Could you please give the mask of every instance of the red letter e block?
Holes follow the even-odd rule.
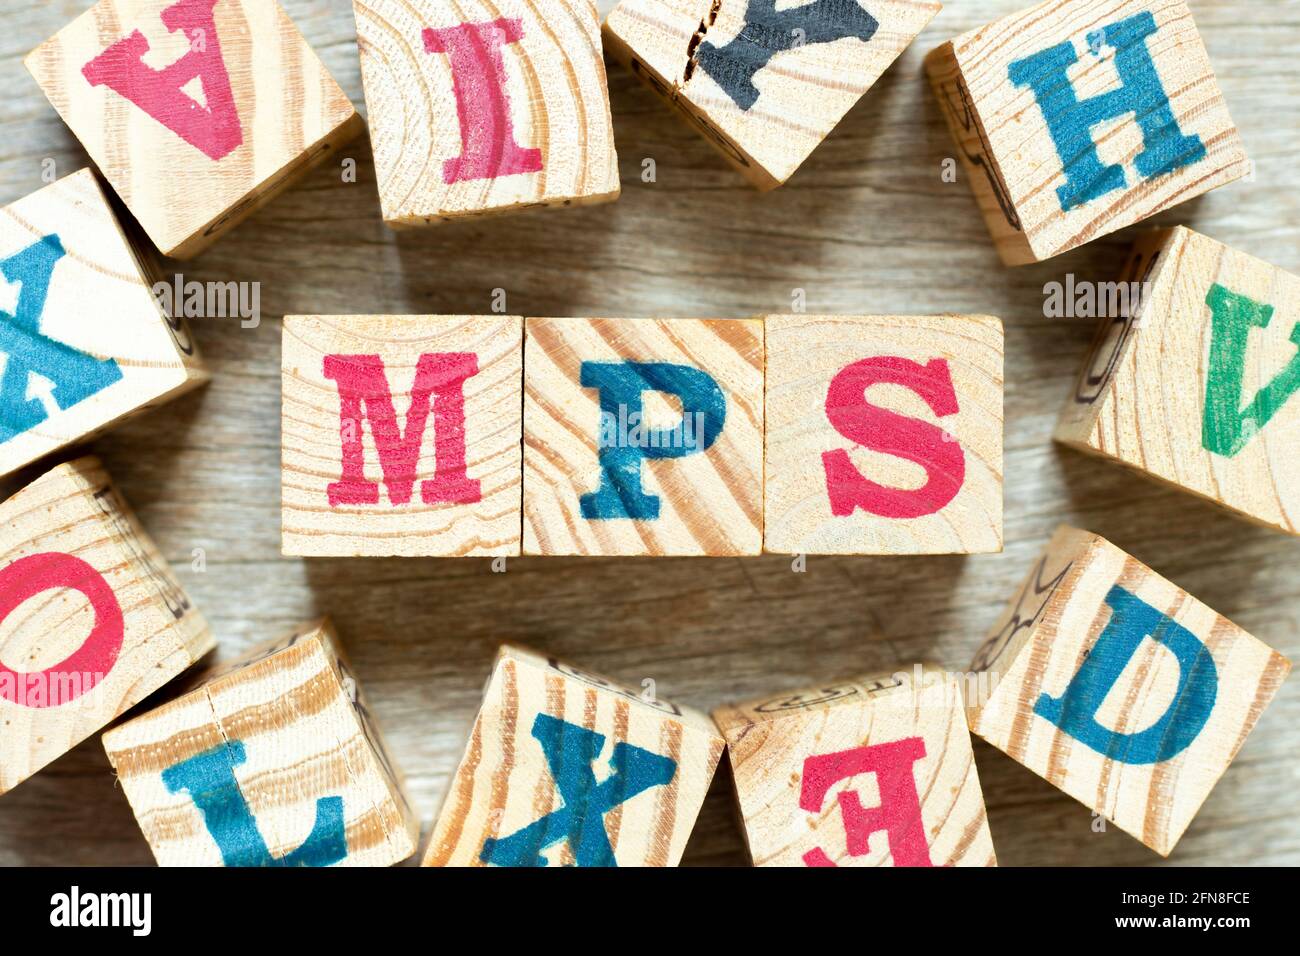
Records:
[[[935,667],[919,664],[906,671],[832,683],[720,708],[713,716],[727,742],[747,841],[755,866],[991,866],[996,862],[963,708],[963,685]]]

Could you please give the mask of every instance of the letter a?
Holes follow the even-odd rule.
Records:
[[[220,160],[242,144],[243,136],[227,69],[224,62],[215,25],[214,6],[221,0],[181,0],[161,12],[162,24],[172,33],[180,32],[190,43],[190,50],[173,63],[156,71],[142,59],[151,50],[147,38],[138,30],[113,44],[85,65],[83,75],[92,86],[105,85],[127,99],[215,161]],[[206,107],[182,91],[196,77],[200,78]]]

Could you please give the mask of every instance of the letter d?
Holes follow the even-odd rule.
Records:
[[[1207,646],[1187,629],[1122,587],[1112,586],[1105,600],[1113,612],[1109,622],[1059,699],[1042,693],[1034,706],[1034,712],[1108,759],[1134,765],[1161,763],[1177,755],[1195,740],[1212,713],[1217,693],[1217,668]],[[1146,729],[1133,733],[1122,733],[1102,726],[1095,716],[1146,636],[1161,644],[1175,656],[1179,667],[1179,679],[1173,700],[1160,719]]]

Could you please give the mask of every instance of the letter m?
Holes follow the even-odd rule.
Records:
[[[391,388],[383,360],[379,355],[326,355],[323,364],[324,377],[335,382],[339,390],[342,477],[326,489],[331,507],[379,503],[379,486],[365,477],[364,423],[369,423],[390,503],[398,506],[411,502],[430,410],[434,417],[435,442],[434,477],[421,483],[421,501],[426,504],[447,503],[467,504],[481,501],[480,481],[466,476],[466,441],[463,385],[466,380],[478,373],[477,355],[471,353],[436,353],[419,355],[404,428],[399,426]]]

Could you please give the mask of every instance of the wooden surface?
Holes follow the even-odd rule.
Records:
[[[757,194],[689,127],[621,68],[610,69],[614,123],[625,191],[614,205],[533,213],[396,235],[382,225],[366,141],[355,144],[359,182],[342,184],[338,169],[321,169],[183,269],[187,278],[262,282],[263,324],[244,330],[237,319],[195,319],[192,330],[216,379],[209,387],[130,423],[94,445],[213,628],[223,658],[329,612],[409,786],[425,835],[462,750],[499,642],[517,640],[633,686],[652,678],[660,696],[700,708],[925,658],[962,670],[1060,521],[1098,532],[1291,658],[1300,655],[1300,543],[1049,441],[1056,418],[1092,342],[1096,320],[1044,319],[1042,285],[1073,271],[1081,279],[1114,280],[1125,262],[1129,233],[1109,237],[1048,263],[1011,270],[1000,267],[967,182],[943,183],[941,165],[954,149],[920,67],[924,50],[1023,5],[1016,0],[948,6],[784,188]],[[794,289],[805,290],[808,312],[987,313],[1004,318],[1006,335],[1006,552],[1000,555],[918,558],[808,558],[806,574],[791,573],[790,559],[510,559],[508,573],[492,574],[489,559],[290,559],[280,557],[280,315],[292,313],[482,313],[501,288],[510,314],[744,316],[789,310]],[[1300,203],[1291,172],[1299,139],[1290,118],[1300,106],[1300,0],[1264,4],[1195,0],[1191,4],[1258,176],[1161,215],[1294,271],[1300,270]],[[1300,680],[1283,688],[1170,859],[1170,863],[1300,863],[1300,823],[1294,810],[1300,774]],[[97,739],[91,739],[0,800],[0,863],[148,864],[152,859]],[[1094,834],[1089,810],[980,741],[974,746],[999,864],[1156,864],[1161,858],[1115,828]],[[89,5],[83,0],[6,4],[0,19],[0,202],[37,190],[44,157],[70,173],[85,157],[21,66],[21,56]],[[355,102],[362,103],[352,12],[347,0],[286,0],[287,10]],[[720,772],[686,852],[686,863],[743,863],[727,771]],[[656,183],[640,180],[643,158],[656,159]],[[203,548],[205,571],[193,571],[193,549]]]

